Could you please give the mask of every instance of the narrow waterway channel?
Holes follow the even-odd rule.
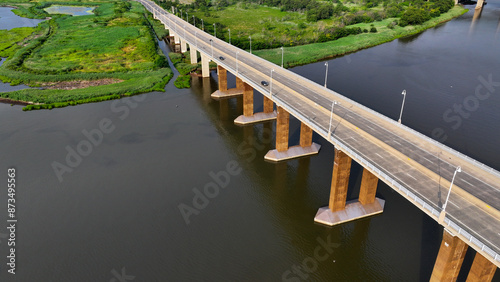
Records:
[[[240,100],[214,101],[209,96],[217,88],[216,75],[212,72],[212,78],[194,78],[191,89],[176,89],[171,80],[164,92],[149,93],[124,99],[51,110],[23,112],[20,106],[0,105],[0,137],[1,183],[7,183],[6,171],[13,166],[17,172],[17,264],[16,275],[7,274],[5,263],[0,268],[0,281],[109,281],[123,274],[135,277],[133,281],[280,281],[284,277],[307,281],[428,281],[441,240],[441,227],[383,183],[379,183],[378,196],[387,201],[383,215],[331,228],[312,222],[318,207],[327,205],[333,164],[333,147],[316,135],[314,141],[323,145],[318,156],[276,164],[263,161],[266,151],[274,148],[273,123],[241,128],[232,122],[242,112]],[[413,37],[398,40],[330,61],[328,87],[394,119],[398,119],[403,89],[408,91],[403,123],[430,136],[435,128],[442,128],[448,136],[445,143],[499,169],[500,90],[495,91],[454,130],[442,114],[474,93],[480,76],[500,82],[500,59],[499,38],[500,0],[488,3],[479,19],[473,23],[473,9],[462,17]],[[0,204],[0,255],[6,263],[8,252],[6,237],[7,202],[2,200]],[[319,83],[324,84],[324,62],[291,69]],[[356,198],[361,180],[361,168],[353,163],[348,198]],[[223,187],[211,198],[202,201],[195,195],[211,182]],[[291,143],[298,143],[299,123],[291,119]],[[196,210],[186,221],[178,208],[185,205]],[[53,168],[54,164],[66,165],[69,170],[58,177]],[[463,268],[470,267],[473,252],[469,252]],[[0,199],[7,199],[6,185],[0,191]],[[257,96],[255,109],[263,107]],[[168,53],[167,47],[160,41],[160,47]],[[466,273],[462,273],[459,280],[464,281]]]

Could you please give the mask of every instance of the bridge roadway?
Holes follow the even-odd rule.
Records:
[[[349,156],[437,221],[448,192],[453,175],[457,166],[461,166],[463,172],[457,173],[446,210],[446,217],[442,225],[500,268],[500,173],[397,122],[351,100],[338,93],[216,38],[172,14],[168,13],[152,2],[145,0],[137,0],[158,18],[172,32],[198,51],[237,76],[290,113]],[[333,100],[339,103],[333,106],[333,117],[330,136],[328,134]],[[262,86],[261,81],[269,81],[269,86]]]

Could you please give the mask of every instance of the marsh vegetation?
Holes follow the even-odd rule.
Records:
[[[0,31],[0,56],[7,57],[7,61],[0,67],[0,80],[14,84],[23,83],[32,86],[39,86],[50,82],[73,81],[96,81],[104,79],[111,79],[117,83],[85,87],[71,90],[57,89],[25,89],[12,92],[0,93],[0,97],[42,104],[35,107],[49,108],[117,98],[152,91],[163,91],[165,85],[172,76],[166,58],[158,48],[153,26],[158,27],[158,22],[154,24],[141,5],[136,2],[56,2],[61,5],[95,6],[94,14],[85,16],[51,15],[51,19],[44,21],[36,28],[20,28]],[[54,2],[40,2],[8,3],[18,7],[16,14],[41,18],[50,16],[44,9],[50,6]]]

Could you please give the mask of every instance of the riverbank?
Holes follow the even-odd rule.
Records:
[[[372,22],[373,26],[377,29],[377,33],[366,33],[344,37],[333,41],[289,47],[284,47],[284,53],[283,60],[285,68],[313,63],[322,60],[344,55],[395,40],[404,37],[414,35],[460,16],[469,10],[459,6],[455,6],[447,12],[420,25],[402,27],[396,24],[392,29],[387,26],[396,20],[395,18],[390,18],[377,22]],[[253,51],[253,54],[279,65],[281,64],[281,48]],[[348,27],[359,27],[362,29],[369,28],[370,24],[356,24]]]
[[[0,93],[0,97],[13,101],[20,101],[37,104],[26,106],[23,110],[56,108],[85,103],[114,99],[154,91],[162,91],[173,75],[168,66],[166,58],[158,47],[153,26],[145,15],[143,6],[135,2],[128,3],[102,2],[96,3],[77,3],[82,6],[97,6],[93,15],[75,16],[53,15],[51,19],[43,22],[36,28],[36,32],[28,36],[3,37],[0,42],[14,51],[4,52],[8,58],[0,68],[0,80],[13,85],[24,84],[32,87],[49,86],[43,89],[32,88]],[[25,9],[45,18],[49,15],[43,9],[51,5],[47,2],[39,2]],[[58,5],[76,5],[72,2],[63,3]]]

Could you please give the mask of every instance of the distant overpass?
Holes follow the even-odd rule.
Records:
[[[334,145],[335,155],[329,206],[319,210],[315,221],[332,225],[383,212],[384,201],[375,197],[377,181],[381,180],[443,226],[446,230],[431,280],[442,280],[446,277],[456,278],[468,245],[478,252],[469,276],[479,271],[493,273],[500,264],[500,172],[478,162],[399,123],[303,77],[227,43],[205,32],[147,0],[137,0],[165,25],[174,41],[179,43],[183,52],[187,51],[188,44],[191,53],[192,63],[197,63],[197,52],[201,54],[202,76],[209,77],[208,62],[217,62],[219,77],[219,98],[243,95],[245,113],[235,122],[250,123],[276,119],[276,149],[269,152],[266,158],[277,161],[318,153],[320,145],[312,143],[312,130]],[[358,162],[364,169],[359,201],[345,203],[351,160]],[[288,147],[288,123],[290,114],[302,122],[300,145]],[[264,95],[264,113],[253,113],[253,89]],[[226,74],[227,70],[237,76],[237,89],[227,89]],[[448,201],[447,196],[451,183],[453,183]],[[484,87],[481,93],[487,93],[488,89]],[[277,111],[273,111],[273,102],[277,107]]]

